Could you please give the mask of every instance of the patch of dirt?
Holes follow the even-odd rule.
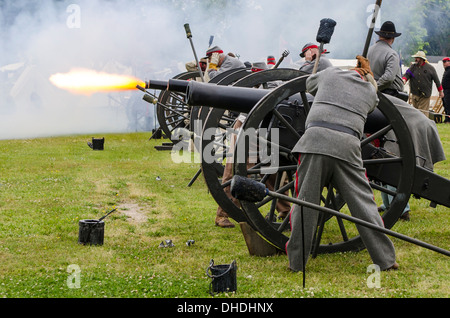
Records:
[[[118,210],[129,218],[129,221],[133,223],[142,223],[147,221],[147,216],[145,216],[143,210],[142,212],[142,207],[141,207],[136,203],[123,203],[118,206]]]

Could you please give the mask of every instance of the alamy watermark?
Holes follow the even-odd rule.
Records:
[[[66,13],[68,13],[69,14],[66,20],[66,24],[69,29],[77,29],[81,28],[81,8],[79,5],[75,4],[70,4],[66,9]]]
[[[67,267],[67,271],[69,274],[67,278],[66,284],[69,289],[77,289],[81,288],[81,270],[80,266],[75,264],[72,264]]]
[[[375,264],[372,264],[367,267],[367,273],[369,273],[370,274],[366,282],[368,288],[381,288],[381,271],[379,266]]]
[[[366,9],[367,14],[368,13],[372,13],[367,19],[367,24],[368,28],[373,28],[371,27],[380,28],[381,24],[381,11],[380,7],[376,4],[369,4]],[[373,13],[376,13],[376,19],[375,21],[371,21],[373,20]]]

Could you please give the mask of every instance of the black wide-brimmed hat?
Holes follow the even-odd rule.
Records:
[[[394,23],[390,21],[387,21],[383,23],[379,31],[375,31],[376,34],[382,37],[387,38],[393,38],[397,37],[401,35],[401,33],[397,33],[396,30]]]

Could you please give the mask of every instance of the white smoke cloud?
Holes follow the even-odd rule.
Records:
[[[353,58],[362,52],[368,29],[367,20],[372,13],[366,11],[374,0],[324,1],[285,0],[273,1],[264,0],[218,1],[206,11],[205,1],[195,0],[178,1],[104,0],[35,1],[31,0],[0,1],[0,35],[5,42],[0,48],[0,139],[37,137],[70,134],[132,131],[139,128],[132,123],[136,113],[130,110],[137,108],[138,114],[153,112],[154,107],[141,100],[142,92],[134,92],[107,94],[96,94],[90,97],[74,95],[52,86],[48,80],[51,75],[82,67],[100,71],[133,75],[145,80],[152,79],[168,79],[185,71],[184,64],[195,59],[183,25],[189,23],[193,36],[193,41],[198,57],[204,56],[211,35],[214,36],[214,45],[219,45],[224,51],[239,54],[241,61],[264,61],[269,54],[278,58],[286,48],[292,53],[281,66],[290,67],[289,63],[298,61],[301,48],[306,42],[314,42],[321,18],[332,18],[338,22],[330,44],[326,45],[330,58]]]

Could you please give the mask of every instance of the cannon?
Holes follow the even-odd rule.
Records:
[[[264,182],[271,176],[275,176],[274,191],[278,193],[294,195],[294,176],[297,166],[297,161],[291,150],[304,131],[304,124],[312,99],[306,91],[306,80],[308,76],[291,70],[279,69],[265,71],[247,76],[236,82],[233,86],[219,87],[208,84],[190,82],[186,85],[187,103],[191,105],[207,105],[210,109],[204,128],[220,128],[220,118],[217,114],[230,111],[249,113],[238,135],[234,149],[249,149],[247,131],[265,134],[259,138],[266,141],[266,152],[274,151],[278,153],[277,164],[268,166],[268,162],[260,161],[249,167],[247,161],[251,154],[248,150],[244,152],[244,158],[237,158],[239,151],[224,152],[218,156],[216,163],[221,163],[227,158],[234,157],[234,174],[253,178]],[[389,99],[379,92],[380,102],[376,110],[368,117],[365,129],[365,135],[361,140],[363,160],[372,188],[377,191],[387,193],[394,197],[389,209],[382,215],[386,229],[390,229],[398,220],[411,195],[426,199],[435,204],[450,207],[450,181],[416,164],[414,145],[407,126],[401,114]],[[246,222],[253,228],[267,241],[278,249],[283,251],[289,236],[288,218],[278,220],[275,209],[278,198],[265,198],[258,202],[240,201],[237,206],[232,199],[224,194],[224,190],[230,183],[221,184],[218,172],[207,172],[212,163],[202,161],[202,167],[207,185],[216,200],[236,222]],[[364,246],[356,230],[341,218],[322,212],[316,235],[313,254],[362,250]],[[346,204],[331,185],[322,194],[323,207],[346,213]],[[399,148],[399,152],[396,156],[383,150],[383,141],[388,132],[394,132]],[[251,88],[267,81],[284,79],[284,84],[273,90]],[[202,151],[217,140],[209,138],[202,137]],[[272,138],[274,129],[279,128],[280,139]],[[388,184],[395,187],[395,191],[388,190],[380,184]],[[335,225],[331,220],[336,219]]]
[[[185,128],[193,132],[193,122],[201,115],[201,107],[193,107],[187,104],[184,91],[179,91],[167,90],[163,87],[156,85],[156,82],[162,83],[164,81],[152,81],[155,85],[146,88],[160,92],[158,93],[145,92],[152,97],[151,102],[156,103],[156,113],[160,128],[165,135],[171,138],[174,131],[178,128]],[[234,69],[223,73],[213,79],[209,82],[219,85],[228,85],[233,81],[248,74],[251,70],[247,69]],[[200,76],[199,72],[193,71],[189,71],[178,74],[172,78],[173,80],[196,81]]]

